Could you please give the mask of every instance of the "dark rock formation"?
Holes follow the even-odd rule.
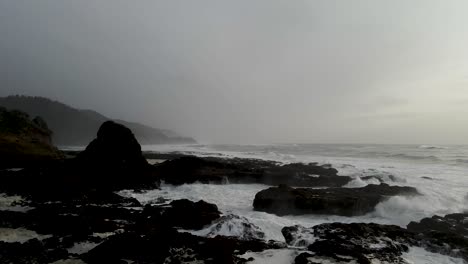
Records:
[[[245,261],[235,255],[251,251],[257,252],[273,248],[281,248],[285,246],[280,243],[269,243],[259,240],[252,240],[246,241],[228,237],[203,238],[186,233],[179,233],[172,229],[168,229],[153,233],[142,235],[131,233],[124,234],[113,237],[95,248],[83,257],[88,264],[98,263],[121,263],[123,259],[142,263],[214,263],[212,264],[221,263],[231,264],[238,263],[245,263]]]
[[[408,251],[407,243],[412,240],[412,235],[404,229],[397,226],[372,224],[352,223],[353,224],[334,223],[329,224],[323,224],[313,227],[315,236],[320,239],[308,246],[308,250],[312,251],[318,256],[330,257],[339,261],[349,261],[349,258],[356,260],[360,264],[368,264],[372,263],[372,259],[376,259],[381,262],[396,263],[406,263],[401,257],[402,253]]]
[[[285,184],[304,187],[315,187],[320,186],[335,187],[342,186],[348,183],[352,178],[344,176],[338,176],[336,169],[325,166],[321,166],[313,163],[307,164],[296,163],[294,164],[280,165],[276,162],[251,159],[232,159],[210,158],[201,158],[190,156],[186,156],[167,161],[155,166],[161,179],[168,183],[176,185],[198,182],[205,183],[260,183],[272,185]]]
[[[153,177],[151,172],[152,168],[146,161],[142,154],[140,145],[134,136],[131,130],[124,126],[111,121],[107,121],[102,124],[97,133],[97,138],[92,141],[83,152],[80,153],[75,160],[75,165],[80,173],[80,177],[84,179],[86,185],[101,188],[115,189],[124,188],[134,188],[143,185],[154,185],[156,188],[157,179]]]
[[[220,217],[213,225],[209,227],[208,237],[215,237],[221,233],[229,232],[231,237],[233,236],[239,239],[244,240],[265,239],[265,233],[257,226],[253,224],[246,218],[231,214]]]
[[[305,237],[309,237],[309,240],[304,240],[303,245],[308,245],[307,248],[310,252],[301,254],[296,258],[295,263],[321,263],[320,260],[326,259],[338,262],[350,262],[354,261],[360,264],[381,263],[406,263],[402,258],[402,254],[408,251],[408,246],[415,243],[414,234],[404,229],[397,226],[359,223],[343,224],[345,223],[331,223],[318,225],[311,228],[305,228],[297,226],[293,227],[286,227],[282,231],[290,245],[297,240],[289,238]],[[315,237],[310,236],[311,231]]]
[[[27,202],[27,206],[35,208],[26,212],[0,211],[0,228],[22,228],[34,231],[41,235],[48,235],[48,238],[32,239],[25,243],[0,243],[0,263],[50,263],[62,259],[80,259],[88,263],[125,263],[124,259],[133,263],[180,263],[196,261],[203,263],[245,263],[238,255],[250,251],[262,251],[268,249],[285,247],[285,243],[267,242],[254,237],[242,238],[217,236],[210,238],[199,237],[186,233],[178,232],[176,228],[201,228],[219,217],[216,205],[201,201],[196,203],[185,200],[174,201],[167,205],[148,205],[143,208],[135,199],[117,196],[100,196],[100,191],[94,195],[88,195],[79,200],[66,200],[59,202]],[[74,253],[70,249],[82,243],[90,243],[95,247],[88,251]]]
[[[0,107],[0,168],[7,168],[24,167],[38,164],[52,160],[63,158],[63,154],[52,145],[51,137],[52,133],[48,128],[46,124],[39,116],[31,120],[27,114],[19,111],[9,111]]]
[[[142,156],[141,147],[130,129],[120,124],[111,121],[107,121],[102,124],[97,133],[97,138],[92,141],[78,157],[79,161],[84,164],[99,167],[117,167],[117,169],[138,169],[147,165],[146,159]]]
[[[62,160],[36,167],[32,167],[19,171],[0,171],[2,182],[0,186],[0,191],[18,193],[24,196],[30,197],[34,196],[34,200],[62,200],[79,199],[83,196],[98,190],[100,195],[108,195],[105,193],[123,189],[139,189],[158,188],[159,180],[153,172],[155,168],[147,163],[141,152],[141,148],[130,130],[122,125],[110,121],[103,124],[97,134],[97,138],[90,143],[86,150],[80,153],[76,158]]]
[[[253,205],[255,210],[262,211],[279,215],[294,214],[327,214],[349,216],[363,215],[374,210],[375,206],[390,196],[401,195],[417,195],[418,193],[416,189],[412,187],[408,187],[390,186],[386,184],[371,185],[361,188],[332,188],[324,189],[292,188],[285,185],[282,185],[264,190],[256,194]]]
[[[306,228],[299,225],[295,225],[295,226],[284,227],[281,231],[284,237],[287,244],[291,246],[298,247],[306,247],[315,240],[314,237],[314,230],[311,228]]]
[[[432,251],[439,252],[458,257],[462,257],[466,260],[468,260],[468,213],[458,213],[456,214],[450,214],[443,217],[439,216],[434,216],[430,218],[425,218],[418,222],[410,222],[407,227],[409,230],[419,234],[420,240],[426,248]]]
[[[210,224],[215,220],[219,218],[221,213],[218,210],[217,206],[206,202],[201,200],[195,203],[185,199],[180,200],[175,200],[170,203],[170,207],[166,209],[162,215],[165,222],[169,223],[173,226],[185,229],[200,229],[209,224]]]
[[[432,252],[468,260],[467,248],[468,250],[466,220],[468,216],[463,214],[453,214],[442,217],[436,216],[424,219],[419,223],[413,222],[409,224],[407,229],[391,225],[382,225],[371,223],[353,223],[349,224],[341,223],[332,223],[322,224],[309,228],[298,226],[285,227],[282,231],[288,245],[298,247],[306,247],[309,252],[305,252],[296,257],[295,263],[302,264],[322,263],[322,260],[341,262],[349,262],[354,261],[360,264],[381,263],[407,263],[402,258],[402,254],[408,251],[411,246],[424,248]]]
[[[51,263],[64,257],[68,256],[67,250],[61,249],[49,249],[40,241],[36,239],[32,239],[24,243],[10,243],[0,242],[0,263]]]

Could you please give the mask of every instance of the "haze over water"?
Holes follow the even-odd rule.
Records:
[[[316,1],[245,0],[232,2],[207,0],[193,2],[179,1],[84,1],[0,1],[0,96],[19,94],[46,96],[79,108],[95,110],[112,118],[138,122],[161,128],[171,129],[182,135],[193,137],[200,142],[248,144],[283,142],[324,143],[449,144],[468,144],[468,77],[468,18],[466,14],[468,2],[462,0],[380,1],[363,0],[349,1],[322,0]]]

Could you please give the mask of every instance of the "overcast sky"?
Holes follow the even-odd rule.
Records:
[[[271,0],[127,1],[0,0],[0,95],[23,94],[49,97],[79,108],[92,109],[113,118],[142,122],[155,127],[171,129],[205,143],[265,143],[284,142],[459,144],[468,144],[468,0],[424,0],[312,1]]]

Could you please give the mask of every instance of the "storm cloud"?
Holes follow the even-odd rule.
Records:
[[[114,118],[142,122],[156,127],[170,129],[208,143],[265,143],[282,142],[460,144],[468,144],[468,15],[468,2],[452,0],[340,1],[336,0],[310,1],[248,0],[234,1],[205,0],[197,1],[70,1],[34,0],[14,1],[2,0],[0,4],[0,95],[23,94],[49,97],[79,108],[92,109]]]

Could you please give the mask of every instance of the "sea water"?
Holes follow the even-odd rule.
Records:
[[[162,185],[162,189],[149,191],[144,193],[122,192],[122,194],[134,197],[143,203],[150,203],[158,198],[179,199],[185,198],[194,201],[203,200],[216,204],[224,214],[234,214],[244,217],[257,226],[265,233],[265,239],[284,241],[281,231],[284,226],[300,225],[308,227],[327,222],[369,222],[398,225],[404,227],[411,221],[418,221],[425,217],[468,211],[468,146],[392,145],[336,145],[314,144],[279,144],[277,145],[179,145],[175,146],[163,145],[143,146],[143,150],[164,153],[173,152],[203,156],[252,158],[278,161],[283,163],[304,162],[317,162],[321,164],[330,164],[339,171],[340,175],[349,176],[354,179],[346,187],[351,188],[362,187],[368,184],[383,182],[393,185],[416,187],[423,196],[407,197],[399,196],[393,197],[379,204],[374,211],[366,215],[357,217],[346,217],[327,215],[278,216],[253,210],[252,204],[256,193],[271,186],[260,184],[234,184],[218,185],[194,183],[180,186]],[[464,263],[462,261],[427,252],[421,249],[414,248],[405,257],[409,263],[425,263],[431,259],[432,263]],[[288,250],[274,253],[259,255],[268,258],[278,255],[277,261],[292,256]],[[231,229],[233,236],[238,230]],[[203,234],[203,230],[197,234]]]

